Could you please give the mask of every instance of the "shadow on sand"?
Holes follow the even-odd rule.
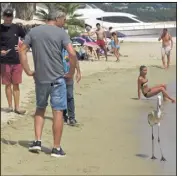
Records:
[[[138,100],[138,98],[129,98],[133,100]]]
[[[29,147],[32,143],[32,141],[27,141],[21,140],[15,141],[7,140],[3,138],[1,138],[1,143],[8,145],[16,145],[17,144],[27,149],[27,151]],[[40,147],[43,149],[41,151],[48,155],[52,154],[51,153],[51,149],[48,148],[44,146]],[[36,152],[30,152],[33,153],[38,153]]]
[[[64,124],[72,127],[73,129],[74,127],[77,128],[83,129],[82,128],[84,125],[80,123],[77,123],[77,124],[73,126],[68,123],[64,123]],[[48,116],[45,116],[44,118],[45,120],[49,120],[53,121],[53,118]],[[34,115],[31,115],[32,118],[34,118]]]
[[[137,157],[144,158],[149,158],[149,156],[145,154],[136,154]]]
[[[9,108],[1,108],[1,112],[10,113]]]

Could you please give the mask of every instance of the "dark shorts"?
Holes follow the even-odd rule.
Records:
[[[16,85],[14,84],[18,84],[22,83],[22,74],[23,70],[21,64],[17,64],[13,65],[9,64],[1,64],[1,74],[2,84],[7,85],[12,84]]]
[[[67,95],[65,79],[63,78],[59,78],[53,83],[52,84],[48,83],[43,83],[45,84],[40,83],[36,83],[36,104],[37,108],[42,109],[46,108],[48,104],[48,99],[50,95],[50,103],[53,110],[62,111],[66,109],[67,109]]]
[[[103,48],[104,46],[105,48],[105,41],[103,40],[97,40],[97,42],[96,42],[98,46]]]

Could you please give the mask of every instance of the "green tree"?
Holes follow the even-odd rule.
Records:
[[[76,35],[83,30],[84,24],[83,20],[77,18],[83,15],[77,14],[74,12],[79,8],[79,4],[75,3],[44,3],[44,5],[47,10],[48,11],[41,9],[37,11],[36,16],[43,20],[47,20],[48,18],[48,16],[51,11],[60,10],[66,13],[67,20],[66,21],[65,28],[69,28],[68,29],[70,36],[74,36]],[[76,31],[78,32],[75,32]]]
[[[16,12],[16,18],[22,19],[25,20],[32,20],[33,18],[33,16],[35,12],[35,3],[11,3],[13,9],[14,8]]]

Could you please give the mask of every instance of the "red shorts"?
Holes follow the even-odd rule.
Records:
[[[22,83],[22,74],[23,70],[21,64],[17,64],[13,65],[9,64],[1,64],[1,74],[2,84],[7,85],[12,84],[16,85],[14,84],[18,84]]]
[[[103,40],[97,40],[97,42],[96,42],[98,46],[103,47],[105,47],[105,41]]]

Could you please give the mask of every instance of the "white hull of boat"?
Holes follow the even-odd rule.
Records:
[[[116,30],[118,31],[125,35],[127,37],[150,37],[155,38],[153,37],[158,37],[160,36],[163,29],[163,28],[154,28],[150,29],[141,29],[125,30]],[[168,32],[173,36],[176,37],[176,29],[175,27],[173,28],[168,28]]]

